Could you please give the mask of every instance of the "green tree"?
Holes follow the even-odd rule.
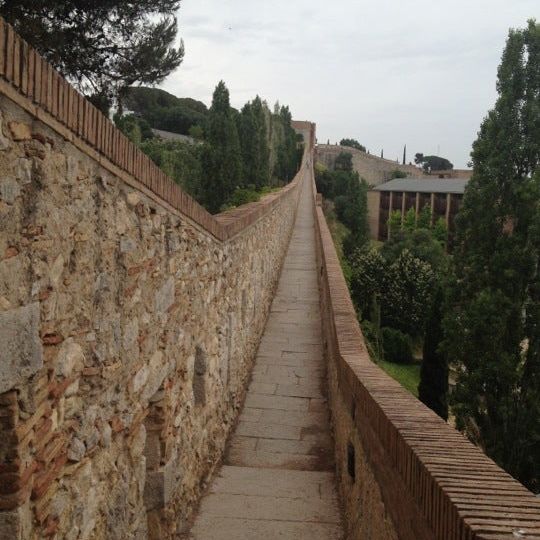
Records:
[[[421,153],[417,153],[415,156],[415,164],[422,164],[423,168],[427,173],[433,170],[449,170],[453,169],[453,165],[448,159],[438,156],[433,155],[425,156]]]
[[[411,232],[415,230],[416,226],[416,215],[415,208],[411,207],[405,214],[403,221],[403,227],[404,231],[409,232]]]
[[[445,354],[439,349],[443,339],[442,320],[443,312],[442,308],[443,298],[442,286],[438,285],[435,293],[427,320],[424,340],[420,382],[418,387],[419,399],[436,413],[444,420],[448,420],[448,364]]]
[[[335,170],[338,171],[353,172],[352,154],[345,152],[341,152],[336,158],[334,166]]]
[[[432,216],[432,210],[430,205],[425,205],[419,212],[417,223],[417,228],[423,228],[427,229],[431,228]]]
[[[188,193],[197,200],[200,201],[202,196],[201,191],[202,171],[201,166],[201,146],[177,141],[167,140],[161,140],[154,138],[142,142],[140,146],[141,150],[147,154],[161,169]]]
[[[364,152],[366,152],[366,150],[365,146],[361,145],[358,141],[354,139],[345,138],[340,141],[340,146],[344,146],[354,148]]]
[[[287,182],[293,179],[298,169],[299,164],[297,148],[297,138],[296,133],[291,125],[292,117],[289,108],[281,106],[278,114],[274,114],[274,122],[276,126],[276,130],[279,134],[279,138],[274,152],[276,156],[274,168],[274,176],[283,181]]]
[[[390,362],[402,364],[410,364],[413,360],[413,356],[411,338],[406,334],[401,331],[394,328],[385,327],[381,329],[382,344],[383,344],[384,359]]]
[[[419,337],[423,335],[426,317],[431,301],[432,290],[436,280],[436,275],[431,266],[413,255],[409,250],[405,249],[388,268],[386,285],[386,289],[381,297],[382,321],[383,326],[395,328],[413,337]]]
[[[434,238],[443,246],[446,246],[448,235],[448,230],[446,222],[444,218],[440,217],[435,223],[432,230]]]
[[[189,128],[188,132],[189,136],[193,138],[195,141],[199,141],[203,140],[204,136],[204,131],[202,127],[198,125],[193,125]]]
[[[388,264],[377,249],[372,249],[368,250],[358,250],[350,257],[351,273],[350,287],[351,291],[351,295],[356,307],[359,312],[362,319],[367,319],[375,322],[372,318],[372,311],[374,299],[380,295],[385,288],[388,269]],[[377,310],[380,316],[380,300],[377,304]]]
[[[253,185],[259,189],[268,184],[270,179],[269,160],[269,150],[267,136],[266,118],[263,105],[261,99],[257,96],[253,102],[247,104],[243,107],[238,119],[239,123],[239,133],[243,164],[243,181],[244,185]]]
[[[382,256],[390,263],[394,262],[404,250],[408,250],[415,257],[428,264],[439,275],[444,275],[448,264],[447,257],[444,249],[440,242],[435,238],[432,230],[421,228],[408,232],[403,230],[393,234],[389,240],[382,245],[381,250]]]
[[[407,173],[398,169],[396,169],[390,173],[390,180],[394,179],[405,178],[407,177]]]
[[[214,213],[218,211],[222,205],[226,204],[234,191],[241,183],[241,153],[238,134],[233,111],[230,106],[229,92],[224,82],[221,80],[214,91],[212,105],[209,112],[206,141],[202,154],[202,168],[203,172],[202,185],[202,199],[203,203],[209,211]]]
[[[146,120],[153,128],[188,135],[192,127],[203,129],[207,121],[208,109],[204,103],[190,98],[179,98],[161,89],[144,87],[130,87],[126,92],[125,107]]]
[[[540,212],[539,208],[540,190],[540,130],[538,97],[540,92],[540,25],[531,20],[527,28],[510,31],[498,73],[496,104],[483,121],[472,154],[474,168],[457,221],[457,238],[454,258],[456,279],[452,291],[452,309],[445,319],[445,344],[448,355],[456,364],[458,375],[453,402],[457,425],[482,446],[487,454],[532,490],[540,489],[540,329]]]
[[[365,246],[369,241],[369,229],[367,205],[367,196],[368,186],[365,180],[359,178],[358,173],[350,173],[346,198],[346,205],[342,213],[343,223],[349,228],[350,232],[345,241],[343,247],[345,255],[348,256],[356,250]]]
[[[437,278],[435,273],[430,265],[414,256],[409,250],[405,249],[399,254],[396,260],[390,263],[376,250],[365,251],[357,250],[351,258],[351,292],[354,303],[363,318],[370,318],[370,307],[374,297],[378,298],[380,305],[382,326],[394,328],[413,337],[422,337],[424,330],[424,325],[431,301],[432,290]]]
[[[107,111],[112,102],[116,100],[121,113],[122,99],[127,88],[134,84],[157,84],[179,66],[183,58],[184,50],[182,42],[178,48],[174,47],[177,31],[176,13],[180,5],[180,0],[143,0],[136,2],[126,2],[115,0],[104,2],[89,2],[85,0],[53,1],[45,0],[2,0],[0,4],[0,13],[7,22],[11,23],[19,34],[34,47],[69,80],[94,101],[102,110]]]
[[[388,220],[388,229],[390,234],[390,238],[395,237],[400,231],[402,227],[402,214],[400,210],[395,210],[390,213]]]

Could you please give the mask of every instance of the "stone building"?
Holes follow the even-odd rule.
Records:
[[[392,211],[400,211],[403,217],[410,208],[414,208],[417,216],[422,209],[427,205],[431,207],[433,223],[441,217],[445,219],[449,231],[451,236],[454,226],[454,219],[461,206],[463,194],[469,179],[457,178],[448,178],[442,179],[429,177],[413,178],[396,179],[377,186],[368,192],[368,213],[371,239],[385,241],[389,234],[387,223]]]

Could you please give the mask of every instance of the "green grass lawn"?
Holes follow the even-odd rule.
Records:
[[[420,379],[420,370],[421,368],[420,363],[406,364],[397,364],[385,361],[379,361],[378,364],[385,372],[397,381],[416,397],[418,397],[418,386]]]

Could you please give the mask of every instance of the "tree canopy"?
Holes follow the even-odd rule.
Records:
[[[17,32],[66,77],[103,110],[107,110],[114,100],[120,105],[126,88],[135,84],[157,84],[179,66],[184,56],[183,42],[176,48],[177,24],[175,14],[180,5],[180,0],[144,0],[133,2],[110,0],[103,2],[91,2],[87,0],[0,0],[0,13],[5,20],[14,26]]]
[[[212,212],[218,212],[221,205],[228,201],[234,191],[241,183],[242,165],[240,143],[234,113],[230,106],[229,91],[221,80],[214,92],[208,119],[206,141],[202,157],[202,168],[203,172],[202,185],[202,196],[205,206]]]
[[[415,153],[415,163],[421,165],[426,172],[429,172],[433,170],[449,170],[453,169],[453,164],[447,159],[439,156],[431,155],[425,156],[421,153]]]
[[[474,172],[466,190],[457,223],[452,308],[445,320],[445,340],[448,357],[456,363],[458,376],[453,402],[457,425],[484,448],[487,453],[510,473],[533,490],[540,488],[540,375],[540,281],[540,130],[538,100],[540,89],[540,25],[531,20],[527,28],[510,31],[498,73],[496,104],[483,121],[472,154]]]
[[[341,152],[336,158],[334,163],[334,167],[336,171],[341,171],[352,172],[353,170],[352,154],[348,152]]]
[[[179,98],[161,89],[144,87],[130,87],[125,93],[125,107],[144,119],[154,128],[181,134],[189,135],[191,128],[196,126],[203,130],[208,116],[208,110],[205,104],[191,98]]]
[[[345,138],[340,141],[340,146],[344,146],[353,148],[366,152],[366,147],[360,144],[357,140],[349,138]]]

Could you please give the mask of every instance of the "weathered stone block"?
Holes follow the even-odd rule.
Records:
[[[30,139],[32,135],[30,125],[19,122],[13,121],[9,121],[9,128],[14,140],[18,141],[22,140],[26,140]]]
[[[0,150],[4,150],[8,149],[10,145],[10,141],[9,140],[4,134],[3,129],[4,121],[2,113],[0,111]]]
[[[22,514],[23,513],[21,509],[13,511],[5,512],[0,512],[0,539],[19,540],[25,539],[25,532],[28,528],[28,525],[25,526],[24,520]]]
[[[9,177],[5,177],[0,180],[0,198],[9,204],[13,204],[20,194],[21,189],[19,183],[13,178]]]
[[[80,345],[74,342],[73,338],[68,338],[62,345],[58,354],[57,362],[55,372],[56,374],[66,378],[70,376],[75,372],[82,370],[85,358],[83,351]]]
[[[39,334],[40,314],[39,303],[35,303],[6,311],[0,313],[0,394],[23,382],[42,367],[43,363],[42,352],[42,345]]]
[[[174,277],[169,277],[165,283],[155,294],[155,310],[159,313],[163,313],[167,311],[170,306],[174,303],[175,288]]]
[[[144,501],[147,511],[162,508],[170,501],[174,490],[175,478],[173,462],[170,461],[158,471],[147,471],[144,494]]]

